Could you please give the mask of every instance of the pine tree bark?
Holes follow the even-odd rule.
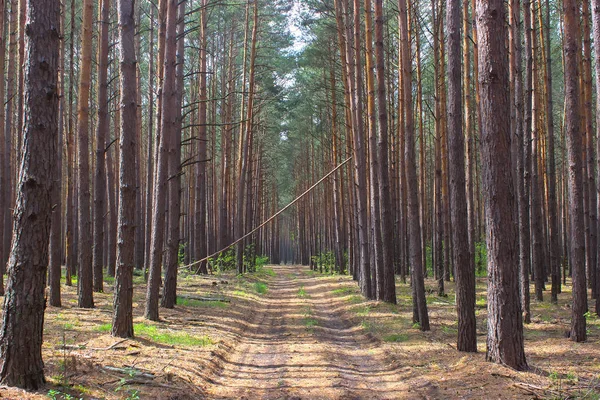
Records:
[[[386,86],[385,77],[384,29],[383,0],[375,0],[375,46],[378,108],[378,124],[377,156],[379,160],[379,168],[378,172],[379,182],[379,192],[381,216],[381,232],[382,238],[393,238],[393,230],[392,207],[390,191],[390,183],[388,159],[388,118]],[[383,294],[380,298],[386,302],[396,304],[395,276],[394,271],[392,242],[383,239],[382,245],[383,265],[382,271],[383,279]]]
[[[556,170],[554,136],[554,120],[552,62],[550,16],[550,7],[549,0],[546,0],[546,45],[546,68],[545,72],[546,88],[546,98],[547,138],[547,149],[546,153],[548,168],[548,215],[549,221],[548,226],[549,232],[549,251],[551,274],[551,302],[557,303],[557,297],[561,290],[560,271],[560,252],[558,222],[556,185]]]
[[[523,316],[524,323],[531,323],[530,308],[530,282],[531,258],[531,245],[530,204],[531,176],[530,172],[531,158],[531,151],[532,103],[533,58],[532,49],[531,8],[531,4],[530,0],[523,0],[523,7],[524,35],[526,68],[525,71],[525,87],[524,122],[522,138],[523,146],[523,154],[521,158],[523,173],[523,191],[521,195],[522,210],[519,211],[520,227],[520,256],[520,291]]]
[[[93,4],[92,0],[84,0],[83,7],[83,13],[81,47],[81,65],[80,69],[77,130],[78,134],[77,150],[78,174],[78,272],[78,306],[84,308],[94,308],[93,291],[92,246],[92,235],[90,209],[89,154],[89,105],[91,74],[91,56],[92,46]]]
[[[71,14],[70,20],[69,55],[69,84],[68,129],[66,141],[67,143],[67,185],[66,210],[66,230],[65,234],[66,238],[65,248],[66,270],[66,286],[72,286],[72,275],[76,273],[76,263],[77,255],[74,247],[77,215],[75,211],[76,181],[76,172],[74,167],[75,149],[75,136],[73,126],[73,111],[74,78],[75,22],[75,0],[71,0],[70,8]]]
[[[194,223],[195,229],[195,244],[196,260],[204,259],[207,255],[207,241],[206,214],[207,210],[206,195],[206,178],[207,140],[207,131],[206,127],[207,119],[207,103],[208,99],[207,92],[207,44],[207,0],[203,0],[200,12],[200,49],[199,53],[200,61],[200,83],[198,117],[199,130],[198,131],[198,163],[196,166],[196,177],[197,181],[196,194],[196,214]],[[198,266],[198,271],[203,274],[208,274],[207,263],[203,262]],[[221,226],[221,229],[226,229],[226,227]]]
[[[592,0],[592,11],[593,33],[594,43],[600,43],[600,0]],[[596,94],[598,98],[600,95],[600,46],[594,46],[596,81]],[[597,101],[596,106],[596,131],[597,137],[600,137],[600,123],[598,119],[600,118],[600,102]],[[600,315],[600,294],[596,296],[596,301],[595,308],[596,314]],[[596,271],[596,285],[597,289],[600,289],[600,267],[598,267]],[[600,184],[597,186],[598,194],[598,214],[600,214]],[[598,182],[600,183],[600,157],[597,158],[598,166],[597,172],[598,174]],[[597,153],[600,154],[600,141],[597,141]],[[560,285],[560,275],[558,284]]]
[[[120,51],[119,55],[120,71],[120,111],[121,109],[119,148],[119,196],[116,271],[113,306],[114,310],[113,317],[112,335],[119,337],[133,337],[133,283],[135,226],[137,184],[135,179],[137,118],[137,87],[136,72],[135,37],[134,0],[118,0],[119,32]]]
[[[235,230],[237,238],[242,237],[247,224],[249,224],[248,216],[245,212],[245,201],[251,201],[244,197],[248,193],[247,189],[249,176],[249,170],[251,161],[250,150],[252,145],[254,106],[255,82],[255,66],[258,28],[258,2],[254,0],[253,15],[253,25],[251,37],[251,43],[248,88],[248,103],[246,107],[246,119],[243,125],[243,134],[240,138],[237,191]],[[245,273],[246,271],[244,260],[245,247],[246,241],[242,240],[236,247],[236,264],[238,273]],[[247,19],[249,14],[247,10]]]
[[[586,181],[589,194],[588,200],[589,210],[589,228],[588,245],[586,245],[586,260],[588,285],[591,289],[593,299],[597,297],[598,289],[596,286],[596,272],[598,264],[597,246],[597,207],[595,171],[594,131],[593,126],[592,107],[593,103],[592,94],[591,38],[590,31],[590,5],[589,0],[583,0],[582,4],[583,36],[583,69],[582,73],[583,97],[582,103],[584,112],[585,140],[586,167],[587,174],[584,178]]]
[[[147,268],[149,263],[150,253],[150,245],[152,218],[153,213],[152,205],[154,168],[153,145],[155,116],[154,115],[154,105],[155,71],[154,62],[155,58],[154,49],[154,26],[155,22],[154,15],[154,7],[151,7],[150,14],[149,43],[149,74],[148,78],[149,82],[148,99],[148,103],[149,107],[147,123],[147,139],[148,141],[146,159],[146,166],[147,170],[146,179],[145,222],[146,225],[144,257],[144,276],[147,276]]]
[[[36,390],[45,383],[42,356],[43,324],[44,320],[46,275],[48,262],[48,248],[51,223],[51,203],[58,129],[58,67],[60,36],[59,4],[58,0],[29,0],[27,9],[28,25],[26,36],[24,75],[24,112],[27,116],[23,132],[24,138],[16,204],[14,215],[14,233],[8,268],[9,275],[4,303],[4,311],[0,336],[0,382],[5,385]]]
[[[573,297],[570,339],[577,342],[586,341],[586,320],[584,315],[587,311],[587,296],[585,264],[585,241],[583,229],[583,193],[582,170],[582,135],[580,121],[580,89],[579,85],[580,71],[578,63],[581,39],[579,24],[580,18],[579,5],[576,0],[563,0],[564,30],[565,76],[565,127],[566,143],[568,154],[568,204],[570,221],[569,228],[570,240],[569,247],[573,286]]]
[[[365,66],[367,81],[367,112],[369,137],[368,153],[369,151],[369,182],[370,188],[369,192],[370,218],[370,231],[372,258],[374,262],[373,275],[374,290],[372,293],[373,299],[382,300],[384,291],[384,269],[382,247],[380,198],[379,185],[379,177],[378,172],[380,168],[380,161],[377,152],[377,119],[375,103],[375,83],[373,57],[373,36],[372,5],[371,0],[365,0]]]
[[[525,191],[524,182],[525,167],[524,160],[524,139],[523,122],[524,118],[523,101],[524,96],[523,89],[522,58],[521,31],[521,5],[520,0],[511,0],[510,6],[511,18],[510,24],[512,31],[511,51],[515,54],[512,58],[511,67],[513,71],[512,76],[514,76],[514,96],[512,100],[515,113],[515,121],[514,130],[517,143],[517,196],[519,236],[519,269],[521,298],[521,303],[525,323],[530,322],[529,309],[529,288],[527,279],[527,286],[523,286],[523,280],[521,279],[524,275],[528,278],[529,264],[529,227],[528,204],[527,195]]]
[[[15,84],[17,55],[18,5],[18,0],[12,0],[10,4],[9,23],[8,63],[6,77],[6,97],[5,120],[0,122],[4,124],[4,144],[5,154],[3,168],[5,176],[5,184],[2,189],[5,190],[5,203],[3,227],[3,239],[4,259],[0,259],[0,265],[6,266],[11,244],[13,222],[11,209],[13,198],[13,189],[15,173],[12,167],[11,158],[14,157],[12,149],[14,133],[13,120],[15,96]]]
[[[448,32],[447,50],[448,61],[448,155],[451,211],[453,263],[455,267],[456,299],[458,318],[458,338],[457,349],[460,351],[477,352],[476,333],[475,304],[475,273],[471,261],[472,256],[469,250],[465,167],[464,140],[462,125],[462,113],[463,109],[461,85],[462,74],[461,65],[461,39],[460,35],[461,17],[461,5],[460,0],[447,0],[447,8],[446,21]]]
[[[165,256],[165,273],[161,306],[167,308],[175,308],[176,298],[179,247],[180,239],[180,217],[181,195],[181,138],[182,116],[181,112],[183,93],[184,40],[185,18],[185,0],[178,5],[177,51],[176,82],[176,102],[174,110],[176,122],[170,140],[168,166],[169,171],[168,186],[168,225],[167,248]]]
[[[4,246],[4,237],[5,231],[4,227],[5,215],[7,213],[6,206],[8,202],[7,196],[8,176],[5,166],[5,160],[8,155],[6,150],[5,127],[3,122],[5,121],[5,107],[0,103],[0,222],[2,226],[0,229],[0,295],[4,295],[4,284],[5,262],[6,256]],[[0,76],[4,77],[5,71],[5,50],[6,46],[5,39],[5,25],[6,5],[4,0],[0,0],[0,56]],[[0,99],[5,99],[5,79],[0,79]]]
[[[105,204],[106,194],[106,183],[105,144],[109,126],[108,103],[108,40],[109,20],[110,0],[102,0],[100,7],[100,42],[98,48],[98,118],[96,133],[96,163],[94,171],[94,209],[93,232],[93,279],[94,291],[103,292],[103,270],[104,232],[106,208]]]
[[[177,25],[177,16],[178,2],[174,0],[161,0],[167,2],[166,18],[164,63],[161,95],[162,97],[160,113],[160,129],[157,133],[157,160],[154,190],[150,261],[145,310],[145,318],[150,320],[157,321],[159,317],[159,312],[158,308],[161,279],[162,259],[164,244],[166,193],[168,178],[168,151],[177,123],[176,111],[177,101],[176,75]]]
[[[417,217],[419,213],[417,169],[415,157],[414,124],[412,105],[412,71],[411,58],[409,53],[410,45],[408,38],[408,0],[399,0],[399,26],[402,57],[403,84],[405,109],[405,148],[406,168],[404,172],[406,176],[408,207],[409,214],[416,217],[408,219],[409,244],[410,264],[412,268],[413,297],[416,301],[416,306],[419,326],[422,331],[430,330],[425,293],[420,238],[420,225]]]
[[[49,288],[48,299],[50,305],[56,307],[61,307],[61,269],[63,253],[62,218],[63,214],[62,191],[63,142],[64,122],[64,51],[65,49],[63,40],[61,40],[59,49],[58,84],[58,94],[59,98],[58,115],[58,126],[56,154],[56,159],[54,171],[54,179],[52,191],[52,205],[51,228],[49,244],[48,283]],[[60,21],[60,28],[61,36],[64,29],[64,9],[61,4]]]
[[[537,58],[538,42],[536,32],[536,6],[535,1],[530,2],[531,10],[529,16],[531,19],[531,53],[533,56],[532,68],[531,105],[531,140],[529,144],[531,148],[531,155],[529,167],[531,180],[530,195],[531,256],[532,270],[534,280],[535,296],[537,301],[543,301],[544,279],[544,269],[542,221],[542,206],[539,166],[541,156],[539,154],[541,138],[541,132],[539,131],[540,109],[540,102],[541,90],[539,86],[539,70],[540,66]]]
[[[503,0],[477,0],[477,12],[479,71],[479,84],[481,107],[481,142],[483,190],[485,206],[487,249],[488,253],[488,334],[486,360],[501,363],[518,370],[527,370],[523,341],[523,331],[518,282],[516,278],[518,270],[518,246],[515,219],[513,214],[515,198],[514,194],[510,145],[510,120],[506,117],[510,112],[507,40],[507,17]]]

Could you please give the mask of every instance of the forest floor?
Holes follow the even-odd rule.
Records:
[[[413,325],[410,286],[398,281],[398,306],[364,300],[350,276],[323,275],[300,266],[270,266],[243,277],[227,274],[207,276],[180,275],[178,304],[173,310],[161,309],[161,322],[153,323],[143,319],[145,286],[141,277],[135,278],[134,305],[135,339],[121,340],[110,336],[112,285],[105,285],[105,293],[95,294],[96,308],[89,310],[77,309],[76,288],[63,286],[63,308],[48,307],[46,314],[44,356],[48,386],[43,390],[35,393],[0,387],[0,397],[14,399],[93,399],[415,399],[600,398],[600,318],[588,317],[589,340],[585,343],[573,343],[564,337],[570,322],[570,287],[565,286],[557,305],[532,301],[532,323],[525,326],[526,352],[531,371],[519,372],[485,361],[486,307],[485,278],[479,278],[477,296],[478,354],[465,354],[455,350],[457,330],[453,284],[447,283],[448,298],[435,295],[436,281],[427,280],[428,304],[432,330],[424,333]]]

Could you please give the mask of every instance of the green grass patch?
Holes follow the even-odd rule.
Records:
[[[361,323],[361,327],[365,330],[370,332],[374,332],[376,330],[376,326],[373,322],[365,320],[364,319]]]
[[[74,324],[72,323],[64,323],[63,325],[63,329],[66,330],[73,330],[74,328]]]
[[[252,295],[243,290],[234,290],[232,293],[233,296],[245,298],[250,298],[251,296]]]
[[[392,334],[384,337],[383,340],[386,342],[405,342],[409,340],[409,336],[406,334]]]
[[[262,282],[255,282],[254,285],[254,290],[259,294],[266,294],[268,290],[268,287],[266,283]]]
[[[482,308],[486,308],[487,306],[487,298],[485,297],[481,297],[476,300],[476,307]]]
[[[309,329],[313,328],[318,325],[318,321],[314,318],[310,317],[304,319],[304,324],[307,329]]]
[[[147,338],[158,343],[173,345],[192,346],[208,346],[214,343],[211,338],[206,335],[200,336],[195,336],[182,332],[174,332],[162,329],[155,326],[142,323],[134,324],[134,334]]]
[[[458,330],[449,326],[445,325],[444,324],[441,328],[442,332],[443,332],[446,334],[457,334],[458,332]]]
[[[275,271],[271,268],[266,268],[262,267],[264,268],[260,268],[258,272],[264,275],[271,277],[275,277],[276,275]]]
[[[177,306],[178,305],[189,307],[195,307],[202,308],[200,307],[209,308],[227,308],[229,305],[229,303],[218,301],[210,300],[212,301],[204,301],[192,299],[185,298],[178,296],[176,302]]]
[[[309,330],[311,330],[316,326],[318,325],[318,320],[313,317],[313,312],[310,306],[307,306],[304,310],[304,316],[303,323],[305,327]]]
[[[343,296],[351,294],[355,292],[355,288],[353,287],[343,287],[341,288],[335,289],[331,292],[335,295],[338,296]]]
[[[358,295],[353,295],[347,298],[347,301],[352,304],[358,304],[363,302],[364,300],[362,296],[357,294]]]
[[[368,315],[371,309],[370,305],[365,305],[357,308],[355,311],[358,316],[365,317]]]
[[[112,324],[111,323],[107,323],[95,327],[94,330],[98,332],[104,332],[102,333],[111,332],[112,328]]]
[[[105,275],[104,277],[104,281],[109,284],[114,285],[115,279],[115,277],[110,275]]]
[[[78,282],[77,276],[72,276],[71,279],[72,286],[77,286]],[[61,278],[61,282],[65,284],[66,284],[66,276],[64,276]]]
[[[302,285],[298,291],[298,297],[303,298],[309,297],[308,296],[303,286]]]

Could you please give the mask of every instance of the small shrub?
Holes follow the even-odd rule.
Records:
[[[300,286],[302,287],[298,290],[298,297],[303,298],[307,297],[307,294],[304,288],[304,286]]]
[[[254,288],[257,293],[260,294],[266,294],[266,293],[268,290],[267,284],[263,282],[255,282],[254,284]]]

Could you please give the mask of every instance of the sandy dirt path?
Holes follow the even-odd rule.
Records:
[[[361,328],[344,319],[340,311],[340,301],[324,283],[305,273],[308,268],[295,266],[274,266],[275,274],[269,283],[267,294],[255,310],[247,331],[233,351],[224,358],[222,368],[218,371],[208,392],[209,398],[220,399],[391,399],[406,397],[408,388],[407,379],[410,375],[410,371],[388,360],[378,341],[365,334]]]

